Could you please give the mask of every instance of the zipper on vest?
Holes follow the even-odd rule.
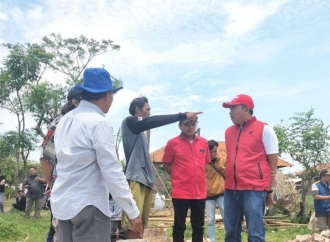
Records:
[[[238,145],[241,133],[244,126],[244,123],[242,127],[240,127],[240,131],[237,139],[236,145],[236,149],[234,161],[234,176],[235,186],[235,190],[237,189],[237,185],[236,170],[236,161],[238,150]]]
[[[260,163],[258,163],[259,176],[261,180],[262,178],[263,180],[263,175],[262,170],[260,166]]]

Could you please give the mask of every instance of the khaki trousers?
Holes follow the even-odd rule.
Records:
[[[42,202],[43,198],[37,199],[26,198],[26,205],[25,214],[25,218],[29,218],[32,208],[34,202],[35,206],[35,208],[34,217],[39,219],[42,206]]]

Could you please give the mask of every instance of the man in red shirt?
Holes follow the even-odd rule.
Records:
[[[205,172],[205,164],[210,163],[210,157],[207,139],[195,135],[196,126],[197,122],[189,119],[179,122],[179,127],[181,131],[180,135],[168,141],[165,150],[163,158],[163,167],[166,172],[171,175],[172,191],[172,200],[174,211],[173,242],[184,242],[184,234],[186,227],[185,223],[189,207],[191,211],[190,219],[193,231],[192,236],[192,241],[197,242],[203,242],[205,199],[207,195],[207,186]]]

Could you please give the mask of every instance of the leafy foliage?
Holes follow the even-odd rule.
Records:
[[[304,171],[301,175],[302,181],[302,201],[304,206],[305,202],[306,194],[312,183],[314,177],[318,174],[317,165],[329,162],[329,151],[330,145],[329,124],[327,127],[322,120],[313,117],[314,113],[314,109],[312,107],[308,112],[296,113],[296,115],[289,119],[293,122],[287,126],[282,123],[274,128],[279,140],[280,152],[288,153],[294,160],[299,162],[304,167]]]
[[[0,92],[0,108],[5,108],[17,116],[17,131],[11,131],[3,137],[8,143],[7,150],[1,153],[11,152],[16,149],[15,183],[17,191],[18,181],[18,171],[20,156],[26,166],[29,153],[34,149],[33,141],[35,141],[33,134],[28,130],[26,130],[26,118],[27,112],[25,103],[27,92],[33,83],[38,83],[46,67],[45,63],[49,62],[50,55],[46,53],[43,48],[36,44],[27,44],[23,45],[18,43],[14,45],[10,44],[1,44],[9,50],[9,54],[3,59],[3,66],[0,70],[0,83],[1,87]],[[9,146],[13,147],[11,150]]]
[[[45,137],[42,128],[49,124],[58,114],[66,99],[66,92],[74,85],[82,81],[82,72],[94,57],[113,50],[120,50],[119,45],[115,45],[112,40],[106,40],[98,41],[81,36],[77,38],[62,38],[60,34],[47,36],[42,39],[42,44],[14,44],[6,43],[1,45],[9,50],[9,54],[2,60],[2,68],[0,68],[0,108],[5,108],[17,116],[17,127],[16,131],[11,131],[3,135],[2,138],[5,142],[0,142],[0,158],[5,159],[15,157],[15,185],[17,190],[19,168],[19,164],[23,159],[23,180],[29,154],[36,146],[38,140],[35,134],[35,130],[41,137]],[[60,72],[66,76],[66,85],[57,85],[43,81],[42,76],[48,67],[56,72]],[[37,121],[33,131],[26,128],[26,118],[29,114]],[[114,79],[114,86],[118,86],[122,84],[121,80]]]
[[[40,128],[40,130],[37,130],[40,135],[42,132],[40,127],[44,124],[48,126],[52,121],[60,112],[66,98],[65,94],[68,88],[62,86],[58,84],[52,84],[48,82],[44,82],[37,85],[32,85],[27,93],[26,102],[26,108],[32,115],[37,124],[36,129]]]
[[[64,74],[68,77],[67,84],[72,85],[76,84],[81,82],[81,76],[83,71],[93,58],[104,53],[114,50],[119,50],[120,46],[113,43],[113,41],[104,39],[100,42],[93,39],[89,39],[82,35],[77,38],[73,38],[63,39],[61,35],[52,33],[49,37],[43,37],[43,47],[53,56],[52,60],[48,63],[51,68]]]

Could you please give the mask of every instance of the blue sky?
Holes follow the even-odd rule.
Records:
[[[110,39],[121,46],[121,51],[108,53],[98,57],[91,62],[90,67],[100,67],[104,64],[106,69],[114,76],[124,80],[124,89],[117,94],[107,117],[117,131],[123,118],[127,116],[130,100],[142,94],[149,98],[152,115],[193,111],[204,111],[199,120],[201,135],[208,139],[224,140],[224,130],[231,124],[227,109],[222,108],[222,102],[230,100],[239,93],[249,94],[254,100],[256,117],[272,125],[278,124],[282,118],[286,121],[296,113],[308,111],[312,106],[315,110],[315,116],[330,125],[329,105],[330,100],[330,1],[325,0],[301,1],[278,0],[268,1],[201,1],[196,0],[162,1],[139,0],[129,1],[95,1],[75,0],[69,1],[31,0],[27,1],[1,0],[0,5],[0,42],[20,43],[39,42],[43,36],[59,32],[64,38],[82,35],[98,40]],[[165,145],[167,140],[179,134],[177,123],[151,131],[151,151]],[[15,118],[2,109],[0,132],[15,128]],[[49,71],[44,77],[46,81],[63,82],[63,76]],[[0,48],[0,59],[7,54],[4,48]],[[31,158],[37,160],[38,155],[35,151]]]

